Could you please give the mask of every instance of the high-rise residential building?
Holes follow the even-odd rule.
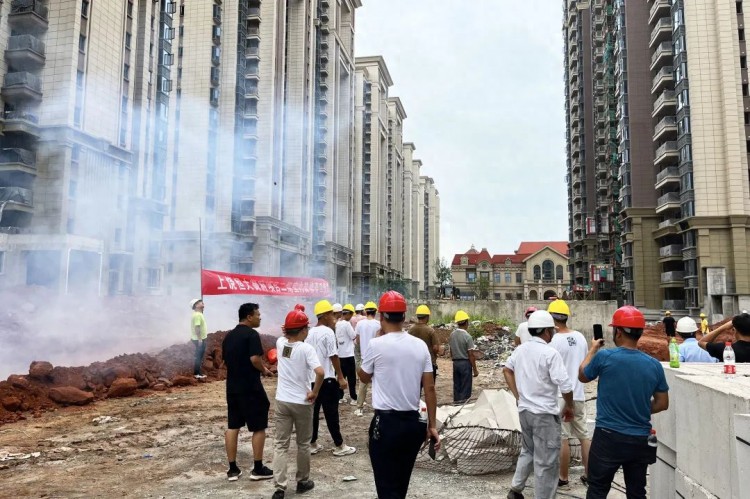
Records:
[[[0,143],[0,262],[3,286],[40,285],[71,293],[149,293],[162,291],[161,237],[166,207],[166,112],[170,96],[170,76],[173,2],[136,0],[117,2],[14,0],[0,3],[0,47],[5,55],[0,67],[3,76],[2,97],[3,109]]]
[[[750,105],[745,48],[743,1],[719,5],[709,1],[655,0],[628,3],[622,0],[565,1],[566,67],[567,90],[571,252],[574,285],[585,285],[587,277],[595,278],[597,265],[613,275],[612,296],[616,297],[622,275],[623,301],[650,309],[675,309],[693,313],[704,311],[723,317],[750,306],[750,271],[744,250],[750,212],[748,169]],[[591,203],[588,134],[593,132],[597,143],[595,167],[597,201]],[[586,240],[599,240],[593,253]],[[593,268],[589,276],[583,272],[586,266]],[[606,146],[600,155],[598,144]],[[593,216],[588,206],[596,206]]]
[[[437,271],[436,266],[439,259],[439,225],[440,211],[439,194],[434,181],[431,177],[422,176],[420,182],[424,198],[423,227],[424,227],[423,234],[424,239],[422,257],[423,273],[420,290],[426,298],[435,296],[437,285],[436,281],[437,275]]]

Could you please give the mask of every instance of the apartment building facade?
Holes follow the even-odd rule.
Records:
[[[601,188],[600,214],[591,222],[592,232],[603,242],[597,248],[596,260],[612,265],[615,288],[621,284],[623,301],[646,308],[710,312],[719,318],[746,308],[750,298],[750,272],[743,247],[748,227],[748,133],[745,128],[750,122],[744,26],[744,1],[722,3],[651,0],[647,2],[597,1],[587,2],[566,2],[566,42],[574,25],[594,47],[578,58],[593,58],[592,91],[585,85],[578,85],[585,99],[592,100],[597,113],[584,112],[583,119],[599,124],[599,109],[609,118],[601,129],[606,149],[596,189]],[[582,247],[582,238],[576,236],[576,185],[574,128],[569,137],[569,181],[573,269],[578,268],[577,249]],[[575,79],[569,71],[567,107],[571,128],[576,95],[570,83]],[[574,48],[566,46],[566,67],[571,68]],[[589,19],[593,28],[585,30],[585,21]]]

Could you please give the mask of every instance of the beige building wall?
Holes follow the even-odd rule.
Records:
[[[415,177],[414,172],[414,160],[415,144],[408,142],[403,144],[403,162],[404,170],[403,179],[402,200],[403,198],[401,237],[402,242],[401,249],[401,255],[403,266],[403,278],[413,284],[414,278],[414,264],[412,256],[413,250],[415,224],[414,209],[414,198],[413,193],[415,178],[418,182],[418,175]]]
[[[407,116],[400,98],[391,96],[388,100],[388,125],[389,129],[386,191],[387,195],[386,203],[387,209],[386,227],[387,247],[387,264],[393,278],[403,278],[404,268],[402,250],[402,231],[404,202],[403,198],[404,186],[404,164],[403,123]]]

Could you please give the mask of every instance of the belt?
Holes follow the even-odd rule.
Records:
[[[419,415],[419,412],[414,410],[407,411],[387,410],[383,410],[375,409],[374,412],[377,415],[397,415],[402,416]]]
[[[469,361],[469,359],[453,359],[452,358],[453,362],[465,361]]]

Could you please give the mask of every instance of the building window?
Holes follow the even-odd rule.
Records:
[[[133,2],[130,0],[128,1],[127,10],[127,16],[131,18],[132,18],[133,14]]]
[[[125,81],[129,80],[129,73],[130,65],[126,63],[125,62],[123,69],[123,77]]]
[[[497,272],[495,272],[494,275],[494,282],[497,283],[501,283],[501,273]]]
[[[89,0],[83,0],[82,3],[81,12],[81,16],[84,17],[88,17],[89,4],[90,4]]]
[[[130,50],[131,46],[132,37],[131,33],[126,33],[125,38],[125,47]]]
[[[747,97],[750,96],[750,87],[747,83],[743,83],[742,86],[742,91],[743,97]]]
[[[466,275],[467,282],[472,283],[476,282],[476,273],[474,272],[467,272]]]
[[[562,265],[558,265],[556,268],[556,280],[561,281],[564,279],[564,272],[563,267]]]
[[[150,288],[158,288],[160,284],[160,269],[147,269],[147,286]]]
[[[513,294],[511,293],[506,293],[505,295],[505,299],[508,300],[512,300],[513,298]]]
[[[4,274],[5,258],[5,253],[4,251],[0,251],[0,275],[3,274]]]
[[[742,69],[747,69],[747,57],[743,55],[743,56],[740,57],[740,64]]]
[[[539,265],[535,265],[533,271],[534,276],[534,280],[537,281],[541,280],[541,268]]]
[[[550,260],[545,260],[542,265],[543,280],[550,281],[554,279],[554,274],[553,276],[554,268],[554,263]]]
[[[740,41],[744,41],[745,39],[745,32],[744,28],[740,28],[738,31],[738,36]]]
[[[86,42],[86,36],[84,35],[79,35],[79,50],[82,54],[83,53],[85,52]]]
[[[512,275],[510,272],[506,272],[505,275],[505,283],[507,284],[511,284],[512,282]]]
[[[516,283],[519,284],[523,283],[523,274],[521,273],[516,273]]]

